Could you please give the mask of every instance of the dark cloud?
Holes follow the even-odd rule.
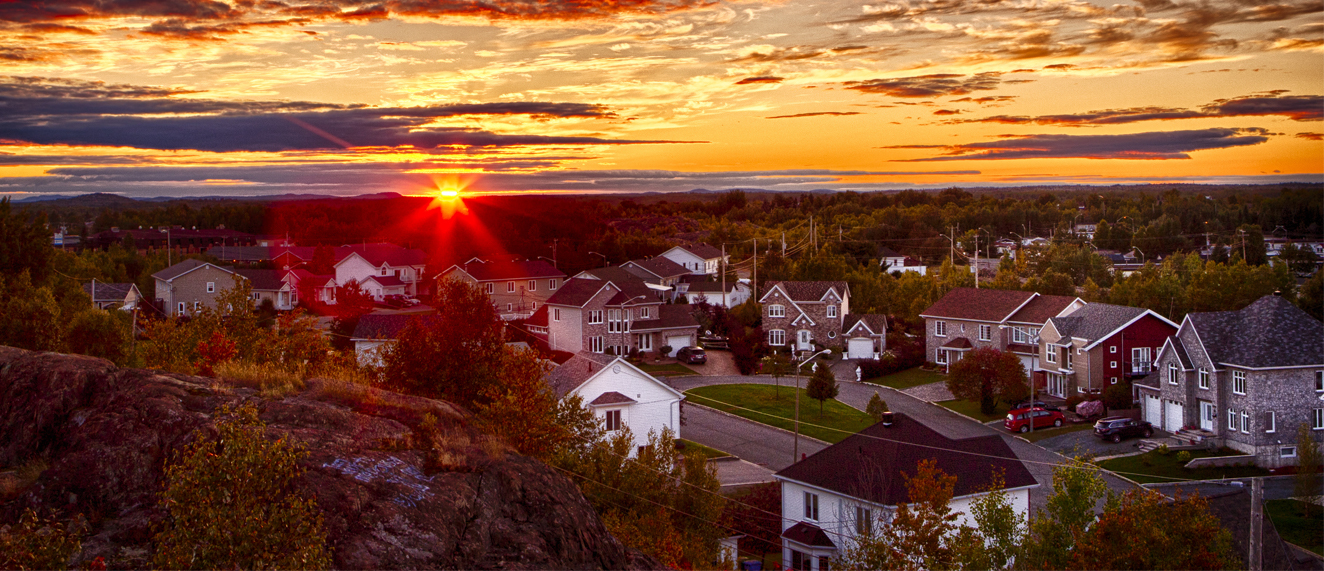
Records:
[[[961,110],[943,109],[939,109],[935,111],[934,110],[933,115],[942,116],[956,115],[961,113]]]
[[[584,145],[642,143],[646,141],[607,140],[595,137],[558,137],[527,135],[502,135],[470,129],[424,127],[426,123],[438,118],[473,115],[521,115],[536,119],[567,118],[615,118],[613,113],[599,105],[578,103],[510,102],[395,108],[371,108],[360,105],[337,105],[308,102],[268,101],[225,101],[177,98],[183,91],[162,88],[75,81],[0,77],[0,139],[42,145],[118,146],[162,150],[190,149],[219,152],[316,150],[343,147],[390,147],[411,146],[421,149],[455,146]]]
[[[755,51],[743,56],[730,60],[731,63],[763,63],[804,60],[826,56],[830,51],[818,48],[810,48],[803,46],[791,46],[789,47],[775,48],[766,52]]]
[[[771,119],[798,118],[820,116],[845,116],[860,115],[860,112],[809,112],[807,113],[803,113],[787,115],[771,116],[764,118]]]
[[[773,76],[758,76],[756,77],[750,77],[739,80],[734,84],[739,85],[769,83],[781,83],[785,78]]]
[[[1003,82],[1000,72],[985,72],[972,75],[952,74],[935,74],[898,78],[845,82],[846,88],[867,93],[881,94],[896,97],[925,98],[964,95],[977,91],[997,89]]]
[[[1324,140],[1324,133],[1316,132],[1301,132],[1294,134],[1295,137],[1309,140],[1320,141]]]
[[[1005,96],[985,96],[976,98],[968,97],[964,97],[951,100],[952,103],[963,102],[973,102],[981,105],[986,104],[1008,102],[1017,98],[1017,96]]]
[[[912,159],[899,162],[917,162],[967,160],[1065,158],[1155,160],[1190,159],[1189,152],[1260,144],[1268,140],[1267,131],[1260,129],[1214,129],[1108,135],[1007,135],[996,141],[939,146],[947,151],[943,156]],[[932,148],[932,146],[897,146],[888,148]]]
[[[1039,116],[997,116],[963,121],[975,123],[1028,124],[1082,126],[1134,123],[1144,121],[1247,116],[1284,116],[1297,121],[1316,121],[1324,118],[1324,96],[1313,95],[1299,96],[1284,96],[1279,93],[1264,95],[1254,95],[1216,101],[1197,109],[1150,107],[1093,111],[1082,113]]]

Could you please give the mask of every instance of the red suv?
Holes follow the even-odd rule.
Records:
[[[1034,408],[1023,408],[1010,411],[1004,420],[1004,425],[1009,431],[1022,433],[1030,431],[1030,418],[1033,418],[1034,429],[1050,427],[1060,427],[1064,422],[1064,416],[1060,411],[1047,409],[1040,407]]]

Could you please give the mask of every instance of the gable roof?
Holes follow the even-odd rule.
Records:
[[[547,305],[544,304],[539,306],[530,317],[525,320],[525,326],[548,327],[549,323],[549,319]]]
[[[132,283],[119,283],[99,282],[94,280],[90,283],[82,285],[83,291],[88,294],[93,303],[104,302],[120,302],[124,301],[130,292],[136,290],[136,284]]]
[[[834,548],[836,547],[825,532],[817,526],[810,523],[801,521],[782,532],[781,536],[786,539],[805,545],[813,547],[823,547]]]
[[[713,259],[720,259],[722,256],[722,251],[719,249],[710,245],[702,243],[696,243],[678,247],[706,260]]]
[[[547,376],[547,381],[559,398],[563,398],[612,366],[618,364],[622,367],[632,369],[644,379],[649,380],[680,398],[684,398],[684,395],[620,357],[588,352],[581,352],[551,371]]]
[[[346,245],[335,248],[336,266],[341,263],[352,254],[357,254],[374,266],[381,267],[384,263],[395,267],[404,266],[420,266],[426,264],[426,255],[422,250],[404,248],[395,244],[387,243],[370,243],[357,245]]]
[[[646,302],[654,302],[658,301],[655,293],[648,286],[646,282],[626,269],[619,267],[606,267],[587,270],[579,275],[590,275],[604,281],[608,281],[621,291],[607,303],[613,305],[620,305],[630,300],[634,300],[638,297],[644,297]]]
[[[689,281],[688,293],[711,293],[718,294],[722,293],[722,285],[721,281],[705,280],[699,281]],[[737,280],[728,280],[726,283],[726,292],[729,293],[735,292],[740,284]]]
[[[954,288],[922,313],[919,317],[947,318],[994,322],[1003,322],[1039,294],[1016,290],[981,289],[970,288]]]
[[[235,274],[235,272],[230,269],[199,260],[195,259],[187,259],[155,273],[152,277],[166,281],[171,281],[179,277],[196,270],[205,267],[212,267],[228,273]]]
[[[476,262],[466,264],[462,269],[475,279],[479,281],[511,280],[545,278],[564,278],[566,274],[547,262],[540,260],[528,261],[498,262],[482,263]]]
[[[609,282],[584,278],[570,278],[544,303],[554,305],[561,305],[582,307],[596,295],[603,287],[607,286]]]
[[[253,290],[281,290],[289,285],[281,277],[283,272],[276,270],[248,269],[240,269],[235,272],[248,279]]]
[[[632,321],[631,330],[636,332],[686,328],[698,328],[699,324],[691,312],[691,305],[676,305],[661,305],[657,307],[658,315],[657,319],[639,320]]]
[[[846,281],[773,281],[766,284],[765,288],[768,292],[762,297],[766,298],[772,291],[774,287],[779,287],[793,302],[819,302],[831,290],[835,290],[838,296],[845,298],[849,293],[849,287]]]
[[[857,326],[868,330],[871,334],[878,335],[885,335],[887,328],[887,320],[886,315],[880,314],[856,314],[852,313],[847,315],[843,322],[843,330],[845,334],[850,335]]]
[[[1005,320],[1009,322],[1042,325],[1049,319],[1058,315],[1073,303],[1079,299],[1073,296],[1064,296],[1042,295],[1036,294],[1030,301]]]
[[[897,413],[891,427],[875,424],[775,474],[776,478],[790,480],[882,505],[898,505],[909,501],[906,486],[906,475],[915,476],[920,460],[933,459],[943,472],[957,477],[954,489],[954,498],[983,492],[990,486],[997,471],[1003,470],[1004,490],[1037,486],[1037,482],[1003,439],[996,434],[957,440],[950,439],[906,415]]]
[[[882,258],[902,258],[906,257],[887,246],[884,246],[879,249],[879,256]]]
[[[1324,364],[1324,325],[1279,296],[1267,295],[1238,311],[1190,313],[1186,318],[1191,323],[1211,360],[1218,364],[1228,364],[1251,368],[1300,367]]]
[[[660,256],[656,256],[648,259],[632,260],[626,264],[632,264],[641,268],[660,278],[669,278],[687,275],[691,272],[683,266],[667,258]]]
[[[1099,303],[1088,304],[1064,317],[1053,317],[1049,320],[1061,336],[1085,340],[1087,350],[1138,320],[1147,315],[1151,315],[1176,329],[1177,325],[1151,310],[1133,307]]]
[[[397,276],[392,275],[386,276],[376,276],[374,275],[365,277],[360,283],[370,280],[374,281],[384,287],[392,287],[405,285],[405,282]]]

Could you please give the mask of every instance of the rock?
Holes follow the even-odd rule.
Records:
[[[324,380],[311,380],[306,391],[280,399],[264,399],[252,390],[227,387],[212,379],[121,368],[101,359],[0,347],[0,473],[42,457],[50,465],[33,484],[0,501],[0,525],[12,523],[26,506],[70,520],[80,513],[92,526],[74,565],[102,556],[110,568],[143,567],[150,561],[152,528],[165,517],[156,502],[163,487],[163,469],[191,440],[214,429],[211,414],[224,404],[251,402],[257,406],[270,438],[290,438],[308,449],[300,491],[315,498],[322,513],[336,568],[607,568],[658,568],[657,562],[630,550],[613,538],[571,480],[547,465],[515,453],[470,427],[468,413],[453,404]]]

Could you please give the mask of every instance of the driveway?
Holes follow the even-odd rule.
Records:
[[[875,391],[886,401],[892,411],[907,415],[949,438],[959,439],[996,434],[1003,438],[1040,485],[1030,491],[1031,510],[1043,509],[1052,490],[1052,472],[1055,466],[1063,463],[1068,459],[1063,455],[1017,438],[1004,430],[980,424],[941,407],[910,396],[894,389],[858,383],[853,380],[845,381],[839,378],[839,401],[863,411]],[[710,434],[697,427],[695,432],[687,433],[688,425],[681,428],[682,437],[743,457],[741,453],[705,439],[726,438],[733,442],[745,441],[756,450],[763,448],[756,442],[773,429],[750,421],[722,425],[719,430],[742,431],[738,434]],[[666,380],[676,389],[682,391],[701,386],[747,383],[760,384],[773,384],[773,378],[764,376],[712,376],[708,377],[677,377]],[[1105,473],[1103,477],[1110,488],[1120,493],[1137,487],[1128,481]],[[770,462],[776,462],[777,454],[771,450],[762,452]],[[792,385],[795,379],[783,377],[781,384]],[[686,414],[698,408],[686,405]],[[763,460],[746,459],[757,463]]]
[[[1043,439],[1036,443],[1041,447],[1068,456],[1088,456],[1093,457],[1114,456],[1137,452],[1141,438],[1130,438],[1115,444],[1095,437],[1093,429],[1072,432]],[[1170,434],[1156,429],[1153,438],[1165,437]]]
[[[735,365],[732,355],[729,351],[717,350],[706,350],[707,360],[706,364],[686,364],[685,366],[691,368],[699,374],[705,376],[738,376],[739,372]]]

